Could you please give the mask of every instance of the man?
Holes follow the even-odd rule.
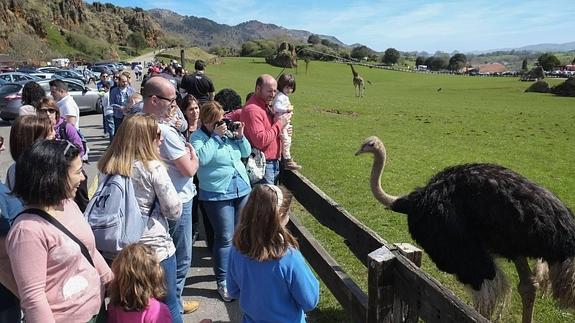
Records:
[[[134,88],[129,85],[127,76],[121,73],[118,77],[118,83],[116,87],[111,88],[109,96],[109,104],[113,107],[114,123],[114,129],[116,133],[120,126],[124,116],[124,109],[127,104],[130,97],[135,91]]]
[[[60,115],[64,117],[67,122],[75,125],[76,129],[80,130],[79,120],[80,122],[79,108],[72,96],[68,92],[68,88],[67,84],[63,80],[56,79],[49,82],[50,88],[50,92],[53,98],[57,103],[57,105],[60,111]]]
[[[160,153],[166,164],[170,178],[182,202],[182,213],[180,219],[174,223],[170,223],[170,231],[176,250],[176,274],[177,292],[180,302],[180,312],[187,313],[195,311],[200,304],[196,301],[181,302],[181,297],[185,282],[185,278],[191,264],[192,256],[192,200],[196,193],[193,178],[198,168],[198,159],[192,147],[176,129],[161,121],[159,127],[163,138],[160,148]],[[142,91],[144,105],[143,112],[153,115],[159,120],[165,118],[171,108],[176,107],[176,90],[174,85],[167,79],[160,76],[154,76],[147,80]],[[174,319],[174,323],[181,320]]]
[[[183,77],[181,86],[188,94],[192,94],[201,104],[209,100],[213,100],[215,91],[214,86],[212,82],[205,74],[205,69],[206,63],[201,60],[196,60],[195,65],[195,71],[192,75],[187,75]]]
[[[104,85],[104,83],[108,83],[110,86],[111,88],[114,84],[113,81],[109,79],[109,75],[108,72],[104,71],[100,73],[100,81],[97,82],[96,85],[98,91],[103,91]]]
[[[281,154],[281,141],[280,137],[282,129],[290,122],[293,113],[286,113],[273,122],[273,115],[268,107],[272,104],[277,90],[277,81],[270,75],[265,74],[257,78],[255,92],[246,103],[246,105],[241,111],[240,120],[245,124],[244,133],[252,146],[262,151],[266,158],[266,165],[264,178],[258,183],[265,184],[276,184],[279,173],[279,161]]]

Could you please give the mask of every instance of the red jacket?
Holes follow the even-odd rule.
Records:
[[[273,116],[269,111],[264,101],[255,95],[253,95],[242,110],[240,119],[245,125],[244,134],[252,146],[257,148],[264,152],[266,160],[276,160],[280,159],[281,153],[281,139],[280,141],[281,126],[279,122],[274,123]]]

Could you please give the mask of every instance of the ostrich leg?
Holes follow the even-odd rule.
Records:
[[[532,321],[535,297],[536,295],[537,286],[528,263],[526,257],[516,257],[514,261],[520,280],[518,286],[518,291],[521,297],[522,301],[523,308],[522,317],[522,323],[531,323]]]

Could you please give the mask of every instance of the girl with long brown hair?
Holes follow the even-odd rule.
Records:
[[[285,227],[289,220],[289,212],[292,196],[285,188],[269,184],[262,184],[254,186],[246,205],[241,212],[240,221],[235,232],[228,266],[227,283],[228,293],[233,298],[239,298],[245,321],[255,322],[259,321],[276,322],[305,322],[305,312],[314,309],[319,300],[319,284],[299,250],[297,241]]]

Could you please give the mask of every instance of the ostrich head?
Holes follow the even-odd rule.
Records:
[[[356,152],[355,156],[365,153],[372,153],[374,156],[374,161],[372,167],[370,182],[372,193],[379,201],[387,207],[391,207],[393,203],[397,200],[397,197],[390,195],[383,191],[380,183],[381,175],[385,166],[386,152],[383,142],[377,136],[371,136],[366,139],[358,151]]]
[[[356,156],[367,152],[375,154],[383,152],[383,153],[385,157],[385,148],[383,143],[378,137],[374,136],[369,136],[371,137],[366,138],[362,144],[360,148],[355,154]]]

